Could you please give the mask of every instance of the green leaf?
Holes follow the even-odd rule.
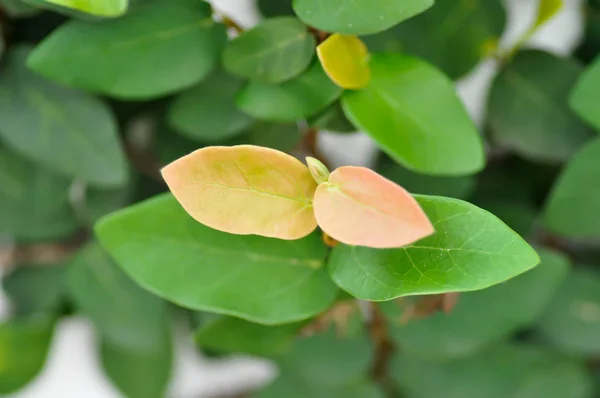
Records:
[[[193,220],[179,205],[171,195],[165,194],[106,217],[97,224],[96,232],[104,246],[129,275],[142,286],[167,299],[187,308],[236,316],[254,322],[266,324],[290,323],[311,317],[328,308],[334,301],[337,291],[323,267],[327,250],[317,233],[299,240],[287,241],[248,235],[231,235],[211,229]]]
[[[591,136],[591,132],[570,110],[567,103],[568,94],[581,73],[581,66],[573,60],[538,51],[528,51],[519,54],[507,65],[496,78],[492,86],[489,103],[489,123],[495,142],[532,161],[555,162],[563,162],[570,158]]]
[[[315,127],[321,130],[325,130],[329,132],[338,133],[352,133],[357,131],[356,127],[350,123],[344,114],[341,105],[339,101],[336,101],[335,103],[320,113],[312,117],[308,118],[308,122],[311,127]]]
[[[495,200],[478,202],[477,205],[492,213],[520,235],[526,239],[530,237],[534,231],[535,223],[538,216],[538,211],[530,204],[523,202],[518,202]]]
[[[332,279],[341,288],[357,298],[376,301],[390,300],[401,296],[479,290],[505,281],[530,269],[540,262],[538,255],[523,239],[493,215],[471,204],[456,199],[417,195],[416,198],[437,231],[432,235],[404,248],[379,250],[363,247],[339,245],[333,249],[329,259],[329,268]]]
[[[292,6],[292,0],[258,0],[258,7],[260,12],[264,17],[269,18],[278,16],[291,15],[295,15]]]
[[[126,164],[124,155],[118,140],[116,123],[108,107],[97,98],[49,82],[35,75],[26,69],[24,63],[29,51],[25,46],[14,47],[7,57],[5,66],[0,77],[0,138],[9,146],[26,156],[60,173],[86,181],[93,185],[108,186],[122,185],[126,180]]]
[[[470,1],[437,1],[433,7],[426,12],[391,29],[372,36],[364,37],[365,41],[372,52],[404,52],[418,56],[434,64],[446,73],[450,78],[455,79],[467,74],[489,53],[500,39],[506,24],[506,12],[500,0],[472,0]]]
[[[278,85],[252,82],[243,89],[239,94],[236,102],[238,107],[247,114],[259,119],[271,121],[294,121],[312,116],[336,100],[342,91],[339,87],[332,83],[323,70],[319,62],[315,62],[311,67],[302,74],[293,79]]]
[[[404,0],[400,3],[396,0],[329,0],[325,1],[317,0],[293,0],[294,11],[303,22],[320,30],[337,33],[366,35],[383,31],[426,10],[434,4],[433,0]]]
[[[266,326],[246,321],[238,318],[226,316],[218,316],[201,327],[195,334],[195,341],[200,348],[226,353],[241,353],[269,357],[284,353],[289,350],[295,337],[304,323],[294,323],[276,326]]]
[[[483,168],[485,161],[482,140],[456,94],[452,82],[438,70],[430,65],[413,57],[397,54],[374,54],[370,61],[372,80],[368,87],[355,91],[346,91],[342,98],[342,104],[346,115],[353,124],[370,135],[388,155],[409,169],[426,174],[453,176],[475,173]]]
[[[25,3],[21,0],[0,0],[0,5],[5,13],[9,16],[13,18],[23,18],[31,16],[41,11],[40,9],[34,6]]]
[[[123,15],[127,10],[128,4],[128,0],[52,0],[43,0],[44,2],[55,5],[84,12],[88,14],[105,17],[115,17]]]
[[[52,335],[52,324],[45,320],[38,319],[26,321],[11,321],[0,324],[0,394],[4,395],[19,390],[31,381],[41,370],[44,365]]]
[[[126,186],[110,189],[104,189],[92,187],[86,187],[84,202],[82,205],[84,214],[79,215],[86,224],[92,224],[105,215],[124,207],[124,205],[130,202],[132,196],[133,186]]]
[[[597,270],[589,268],[577,268],[565,281],[561,286],[558,292],[554,297],[538,326],[537,331],[542,338],[560,351],[570,354],[584,356],[597,356],[600,352],[600,341],[598,337],[600,330],[600,289],[600,274]]]
[[[564,235],[576,238],[600,238],[600,209],[598,205],[598,198],[600,194],[600,187],[598,183],[600,179],[600,139],[596,139],[588,144],[572,158],[556,182],[549,197],[544,214],[544,222],[549,228]]]
[[[122,18],[95,22],[71,21],[61,26],[37,46],[28,59],[28,66],[39,74],[63,84],[126,99],[144,99],[166,95],[194,85],[207,76],[217,64],[226,39],[226,28],[212,20],[210,5],[202,1],[192,0],[158,0],[145,3]]]
[[[568,272],[570,267],[568,259],[560,254],[544,250],[539,252],[543,263],[532,270],[509,281],[478,292],[468,292],[460,295],[457,306],[448,314],[438,313],[423,319],[412,318],[405,325],[401,320],[401,312],[399,304],[391,302],[383,304],[383,308],[389,318],[390,334],[404,352],[424,358],[438,360],[469,356],[493,343],[507,338],[522,328],[530,326],[540,317]]]
[[[58,313],[64,297],[64,283],[66,267],[57,264],[31,265],[23,265],[21,264],[12,272],[2,279],[2,287],[10,299],[12,305],[13,315],[17,317],[30,317],[38,315],[48,315],[53,316]]]
[[[518,397],[543,398],[592,398],[592,384],[583,364],[567,359],[531,346],[519,345],[501,345],[475,356],[460,360],[445,362],[429,362],[403,355],[395,356],[391,366],[392,375],[399,384],[405,398],[513,398]]]
[[[396,163],[386,155],[382,154],[378,157],[376,169],[380,174],[400,185],[411,193],[452,197],[462,199],[469,197],[473,192],[475,188],[475,178],[471,176],[453,177],[439,177],[420,174],[409,170]]]
[[[293,17],[279,17],[264,21],[255,27],[242,33],[236,38],[228,43],[223,54],[223,65],[228,72],[265,83],[280,83],[296,76],[306,69],[312,59],[315,47],[315,41],[305,26]]]
[[[281,376],[277,380],[254,396],[261,398],[303,398],[307,397],[316,398],[329,398],[333,397],[354,398],[384,398],[385,396],[377,385],[373,382],[366,380],[358,380],[343,386],[330,388],[321,386],[316,386],[306,381],[289,376]]]
[[[534,28],[535,29],[541,26],[551,19],[559,12],[563,5],[563,0],[539,0],[538,11]]]
[[[69,190],[70,182],[61,176],[56,175],[45,168],[22,158],[7,149],[0,147],[0,221],[0,235],[6,235],[19,240],[31,241],[65,237],[74,232],[78,225],[77,220],[70,206],[69,199]]]
[[[598,104],[600,104],[600,57],[597,57],[594,61],[581,75],[570,94],[569,103],[571,108],[583,119],[597,130],[600,131],[600,113]]]
[[[235,99],[243,84],[242,80],[227,74],[220,70],[195,87],[181,94],[174,100],[169,109],[168,118],[171,127],[188,138],[202,141],[218,141],[230,138],[240,133],[252,124],[252,119],[237,109]]]

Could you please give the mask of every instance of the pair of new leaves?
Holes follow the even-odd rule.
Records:
[[[205,147],[179,159],[164,168],[162,174],[170,189],[183,208],[196,220],[214,229],[235,234],[251,234],[284,239],[298,239],[308,235],[319,225],[329,236],[345,244],[378,248],[403,247],[435,232],[429,220],[416,201],[406,190],[366,168],[349,166],[341,167],[330,173],[322,163],[313,158],[307,158],[308,167],[292,156],[273,149],[248,145],[229,147]]]

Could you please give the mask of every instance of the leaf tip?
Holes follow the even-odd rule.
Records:
[[[330,172],[326,166],[322,162],[317,159],[313,157],[306,157],[306,161],[311,175],[317,184],[320,184],[329,181]]]

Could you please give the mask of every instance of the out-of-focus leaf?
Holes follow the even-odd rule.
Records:
[[[0,5],[8,16],[15,18],[23,18],[31,16],[41,11],[41,9],[26,3],[21,0],[0,0]]]
[[[307,119],[309,126],[335,133],[347,133],[356,132],[357,128],[346,118],[339,102],[336,101],[335,103],[320,113]]]
[[[123,15],[127,10],[128,4],[128,0],[87,0],[83,1],[79,0],[43,0],[43,2],[79,11],[96,16],[107,17],[117,17]]]
[[[540,51],[526,51],[518,54],[497,76],[492,86],[489,105],[489,122],[493,138],[497,143],[512,150],[522,156],[533,161],[553,162],[557,163],[566,161],[592,136],[591,132],[570,110],[567,101],[570,90],[579,77],[582,69],[578,63],[570,59],[557,57]]]
[[[149,200],[108,216],[97,224],[96,233],[104,246],[126,272],[142,286],[182,306],[193,309],[236,316],[254,322],[266,324],[280,324],[303,320],[318,314],[328,308],[334,301],[338,290],[331,281],[324,266],[327,249],[317,233],[302,239],[289,241],[252,236],[245,236],[228,234],[206,227],[189,217],[172,196],[168,194]]]
[[[569,102],[572,109],[582,118],[598,131],[600,131],[600,56],[594,60],[594,61],[581,75],[570,95]]]
[[[233,74],[267,83],[280,83],[296,76],[306,69],[312,59],[315,46],[315,41],[303,24],[293,17],[277,17],[263,22],[242,34],[228,43],[223,54],[223,64],[226,70]]]
[[[339,287],[360,299],[379,301],[390,300],[402,296],[478,290],[503,282],[532,268],[539,263],[538,254],[523,239],[492,214],[464,201],[448,198],[417,195],[417,200],[434,226],[436,233],[404,248],[380,250],[363,247],[339,245],[334,248],[329,259],[329,268],[332,279]]]
[[[268,18],[287,15],[295,15],[292,6],[292,0],[258,0],[258,6],[259,10],[264,17]]]
[[[226,28],[213,20],[210,5],[203,1],[191,0],[158,0],[146,2],[122,18],[95,22],[71,21],[61,26],[37,46],[27,61],[28,66],[39,74],[63,84],[126,99],[144,99],[166,95],[194,85],[207,76],[218,63],[221,51],[226,41]]]
[[[560,10],[563,6],[563,0],[539,0],[538,10],[536,20],[533,29],[535,29],[541,26],[554,17]]]

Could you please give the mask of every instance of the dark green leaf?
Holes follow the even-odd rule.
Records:
[[[323,31],[350,34],[359,34],[363,35],[376,33],[388,29],[393,26],[424,11],[433,5],[433,0],[404,0],[400,3],[396,0],[329,0],[325,1],[319,0],[293,0],[294,11],[302,21]]]
[[[247,31],[228,43],[223,54],[223,64],[227,71],[237,75],[267,83],[279,83],[292,78],[298,75],[307,68],[313,56],[315,45],[315,41],[304,25],[294,18],[290,17],[279,17],[264,21],[255,27]]]
[[[43,265],[20,265],[11,273],[6,276],[2,282],[2,287],[10,299],[12,305],[13,313],[16,317],[31,317],[39,314],[52,316],[58,313],[64,294],[65,266],[53,264],[51,265],[45,264]]]
[[[132,278],[146,288],[182,306],[197,310],[233,315],[255,322],[267,324],[287,323],[309,318],[328,308],[335,299],[338,290],[328,277],[324,264],[327,251],[318,234],[313,234],[300,240],[288,241],[248,235],[231,235],[211,229],[193,220],[170,194],[165,194],[106,217],[97,224],[96,231],[103,245]]]
[[[0,324],[0,394],[5,395],[20,389],[32,380],[41,370],[44,365],[52,335],[52,324],[46,319],[37,318],[27,321],[13,321]]]
[[[598,199],[600,195],[600,160],[600,139],[596,139],[588,144],[578,153],[570,161],[556,183],[549,197],[545,212],[544,222],[553,230],[565,235],[577,238],[600,238],[600,209]]]
[[[347,119],[343,112],[340,102],[336,101],[335,103],[320,113],[312,117],[307,120],[310,126],[313,127],[335,133],[352,133],[357,131],[356,127]]]
[[[243,89],[238,96],[236,103],[241,110],[255,118],[272,121],[296,121],[313,115],[318,112],[337,99],[343,90],[333,83],[325,73],[319,62],[315,62],[311,67],[298,77],[278,85],[252,82]]]
[[[578,268],[567,278],[558,291],[539,324],[538,331],[542,338],[561,351],[571,354],[585,356],[596,356],[600,354],[600,311],[600,275],[596,269]]]
[[[340,245],[334,248],[329,260],[330,274],[337,285],[357,298],[376,301],[390,300],[401,296],[477,290],[486,288],[505,281],[530,269],[540,262],[538,255],[522,238],[493,215],[482,209],[461,200],[440,197],[416,196],[417,200],[435,227],[436,233],[404,248],[394,249],[373,249],[364,247]]]
[[[252,123],[252,119],[237,109],[234,99],[242,87],[243,81],[223,72],[219,71],[197,86],[183,93],[175,99],[169,110],[168,118],[171,127],[188,138],[203,141],[217,141],[227,139],[240,133]]]
[[[489,123],[494,139],[499,144],[516,152],[524,157],[535,161],[554,162],[564,162],[577,151],[592,135],[588,128],[570,111],[567,101],[569,92],[581,73],[582,67],[573,60],[538,51],[528,51],[519,54],[507,65],[496,78],[491,89],[489,107]]]
[[[342,102],[346,115],[358,128],[366,132],[377,141],[383,151],[411,170],[427,174],[452,176],[476,173],[483,168],[485,161],[482,140],[456,94],[452,82],[438,70],[430,65],[413,57],[396,54],[374,54],[371,59],[372,79],[368,87],[355,91],[345,91]]]
[[[597,130],[600,131],[600,110],[599,106],[600,102],[600,56],[594,60],[594,61],[583,73],[577,82],[570,96],[570,106],[575,112]]]
[[[371,52],[404,52],[416,55],[425,59],[437,66],[453,79],[463,76],[475,67],[497,43],[504,30],[506,19],[506,14],[501,0],[475,0],[471,1],[437,1],[432,8],[416,17],[404,22],[389,30],[376,35],[365,37],[365,41]]]
[[[502,284],[477,292],[469,292],[461,294],[457,305],[449,314],[438,313],[423,319],[412,318],[405,325],[401,321],[401,311],[398,304],[391,302],[382,305],[389,318],[392,336],[403,351],[423,358],[434,359],[448,359],[470,355],[483,348],[508,337],[518,330],[531,325],[538,319],[569,271],[570,263],[564,256],[545,250],[539,252],[543,263],[524,274]]]
[[[288,15],[294,15],[292,4],[292,0],[258,0],[258,8],[262,15],[268,18],[272,17]]]
[[[242,353],[261,356],[272,356],[283,353],[289,349],[294,338],[304,323],[295,323],[277,326],[267,326],[249,322],[238,318],[226,316],[219,316],[205,323],[196,333],[195,340],[200,348],[225,353]]]
[[[301,132],[296,123],[278,123],[258,122],[242,135],[238,136],[227,142],[228,145],[235,145],[248,144],[262,146],[289,152],[297,145],[301,138]]]
[[[395,379],[400,385],[404,398],[514,398],[518,397],[537,398],[592,398],[591,380],[582,364],[562,358],[552,353],[543,351],[535,347],[515,345],[501,345],[473,357],[459,360],[439,363],[425,361],[402,355],[397,356],[392,363],[392,373]]]
[[[260,398],[304,398],[308,397],[315,398],[330,398],[334,397],[353,398],[384,398],[385,396],[375,383],[365,380],[358,380],[340,387],[332,387],[316,386],[310,382],[295,378],[296,377],[287,375],[278,378],[269,386],[254,396]]]
[[[27,17],[31,16],[41,11],[40,9],[31,5],[25,3],[21,0],[0,0],[0,5],[7,15],[14,18]]]
[[[420,174],[409,170],[396,163],[390,158],[381,154],[377,162],[376,170],[382,175],[400,185],[411,193],[451,197],[463,199],[469,197],[475,188],[475,178],[470,176],[456,177],[437,177]]]
[[[119,209],[130,201],[132,194],[132,186],[125,186],[112,189],[104,189],[92,187],[87,187],[84,195],[83,212],[85,213],[80,215],[85,222],[92,224],[105,215]]]
[[[7,235],[20,240],[43,240],[63,237],[72,233],[77,227],[78,223],[69,203],[69,190],[70,182],[63,177],[54,174],[43,167],[22,158],[0,146],[0,235]]]
[[[226,40],[226,28],[213,21],[210,7],[206,2],[195,0],[156,0],[144,4],[122,18],[97,22],[71,21],[63,25],[37,46],[27,61],[29,67],[52,80],[65,84],[121,98],[150,98],[165,95],[194,85],[208,75],[218,62],[221,50]]]
[[[0,139],[19,152],[63,174],[81,179],[95,185],[112,186],[123,184],[126,179],[125,157],[119,145],[116,123],[109,109],[99,100],[86,94],[53,84],[35,75],[26,69],[24,63],[29,51],[24,47],[16,47],[8,54],[5,67],[0,75]]]

